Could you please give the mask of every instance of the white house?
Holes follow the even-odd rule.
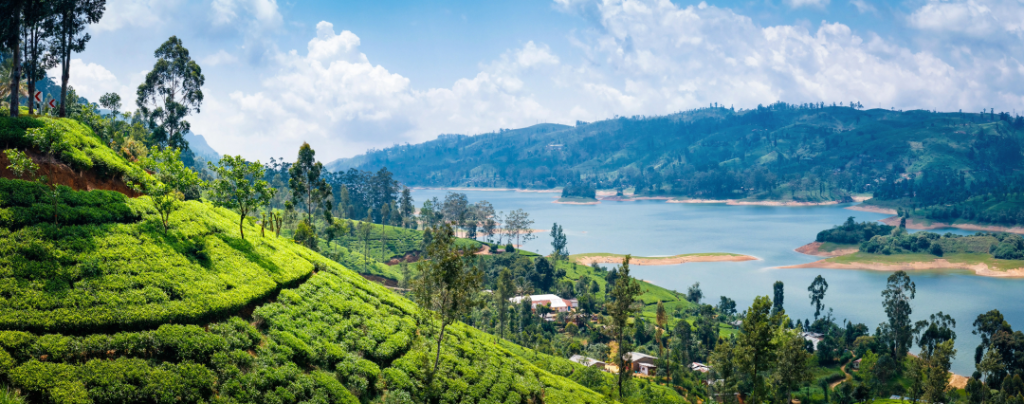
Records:
[[[637,372],[646,375],[651,375],[657,367],[653,364],[657,359],[656,357],[636,352],[630,352],[625,354],[623,359],[631,363],[631,368],[633,372]]]
[[[812,342],[813,348],[816,352],[817,350],[818,343],[822,341],[825,335],[819,333],[809,332],[800,332],[800,336],[806,340]]]
[[[707,373],[711,370],[709,366],[705,364],[698,362],[693,362],[690,366],[691,370],[703,373]]]
[[[535,311],[538,305],[548,305],[554,312],[568,312],[573,308],[571,301],[564,299],[552,294],[545,294],[543,295],[536,295],[528,296],[531,301],[531,308]],[[514,304],[519,304],[526,296],[518,296],[508,299]]]

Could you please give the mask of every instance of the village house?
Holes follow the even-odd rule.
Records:
[[[542,295],[534,295],[528,296],[531,301],[531,307],[535,312],[539,305],[547,305],[553,312],[569,312],[574,307],[571,300],[563,299],[553,294],[546,294]],[[518,296],[508,299],[514,304],[519,304],[526,296]]]
[[[631,371],[647,376],[653,376],[657,367],[654,363],[657,359],[656,357],[636,352],[630,352],[626,354],[624,359],[631,363]]]
[[[604,371],[606,363],[592,358],[580,355],[574,355],[569,358],[570,361],[578,363],[588,367],[593,367]]]
[[[824,336],[823,334],[812,332],[800,332],[800,336],[806,340],[811,342],[813,344],[813,348],[816,352],[818,350],[817,345],[823,340]]]

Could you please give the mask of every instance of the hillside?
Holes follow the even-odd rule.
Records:
[[[873,193],[878,201],[904,197],[893,184],[908,179],[924,187],[908,195],[926,204],[936,203],[930,195],[939,194],[949,175],[973,185],[965,196],[989,193],[1021,171],[1021,141],[1024,136],[1024,119],[1007,114],[943,113],[920,111],[861,110],[849,107],[779,103],[751,110],[707,108],[658,117],[625,117],[575,126],[543,125],[472,136],[448,135],[418,145],[400,145],[331,163],[329,169],[359,168],[370,171],[385,166],[401,181],[410,185],[539,188],[592,184],[600,189],[635,188],[637,194],[720,199],[762,199],[810,201],[841,200],[854,194]]]
[[[327,402],[546,402],[553,403],[604,402],[608,399],[568,378],[583,366],[505,343],[461,323],[447,327],[439,373],[431,375],[424,364],[433,359],[438,328],[432,317],[410,301],[287,238],[261,234],[255,222],[244,223],[248,239],[239,237],[238,214],[203,201],[188,201],[170,216],[170,229],[166,234],[149,196],[133,198],[112,190],[77,191],[62,186],[56,225],[44,184],[0,177],[0,384],[8,384],[31,402],[245,402],[268,403]],[[89,140],[92,133],[68,120],[52,120],[77,130],[76,136]],[[92,163],[102,156],[133,166],[94,144]],[[0,127],[12,127],[2,117]]]

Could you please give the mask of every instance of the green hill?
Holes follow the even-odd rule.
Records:
[[[370,171],[386,165],[398,180],[410,185],[487,187],[635,189],[637,194],[687,198],[791,200],[810,201],[843,200],[858,194],[873,194],[877,201],[911,198],[900,202],[903,207],[956,203],[975,197],[972,207],[989,211],[964,218],[985,221],[1009,220],[999,213],[1008,211],[1013,220],[1024,223],[1014,196],[1023,161],[1024,118],[1004,114],[914,111],[864,110],[849,107],[779,103],[751,110],[706,108],[657,117],[625,117],[573,126],[543,125],[471,136],[449,135],[417,145],[398,145],[329,164],[332,169],[353,167]],[[949,208],[931,213],[936,217],[949,217]],[[999,201],[1015,200],[1010,206],[1000,206]]]
[[[75,403],[127,402],[168,403],[431,402],[588,403],[607,402],[607,398],[572,381],[568,376],[583,369],[580,365],[513,346],[460,323],[447,327],[439,373],[427,374],[436,348],[437,325],[430,315],[408,300],[285,237],[261,236],[255,222],[244,223],[249,238],[238,237],[238,214],[202,201],[190,201],[170,216],[170,229],[166,234],[149,196],[130,198],[114,191],[75,191],[62,186],[57,225],[43,184],[0,178],[0,380],[32,402]],[[677,403],[682,399],[663,388],[645,384],[645,389],[659,389]],[[95,143],[96,156],[118,157]],[[81,139],[93,139],[87,128],[75,127]],[[2,117],[0,127],[11,127]],[[61,119],[60,125],[77,125]]]

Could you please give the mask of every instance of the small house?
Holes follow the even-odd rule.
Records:
[[[800,332],[800,336],[806,340],[811,342],[815,351],[817,351],[817,347],[819,342],[823,341],[824,335],[819,333],[811,332]]]
[[[656,357],[636,352],[630,352],[625,354],[623,359],[631,363],[631,369],[633,372],[647,375],[650,370],[657,367],[653,364],[657,359]]]
[[[852,365],[854,370],[859,370],[861,364],[862,358],[859,358],[855,360]]]
[[[694,362],[690,364],[690,369],[694,371],[704,373],[708,373],[711,369],[708,365],[698,362]]]
[[[571,361],[578,363],[588,367],[592,367],[604,370],[606,363],[592,358],[580,355],[574,355],[568,359]]]
[[[638,367],[638,373],[647,376],[652,376],[656,375],[656,370],[657,366],[650,364],[644,363],[640,363]]]
[[[570,300],[563,299],[554,294],[545,294],[543,295],[519,296],[510,298],[509,301],[514,304],[520,303],[523,299],[528,297],[531,301],[531,308],[535,311],[539,305],[548,305],[553,312],[568,312],[574,307]]]

